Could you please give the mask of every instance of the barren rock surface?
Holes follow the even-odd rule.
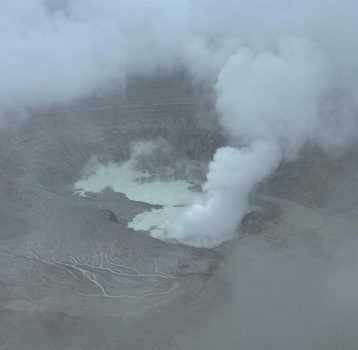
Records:
[[[38,108],[10,135],[1,133],[0,176],[0,349],[167,349],[178,346],[181,336],[215,312],[215,305],[225,302],[228,290],[225,281],[226,265],[230,263],[233,246],[275,252],[288,259],[299,256],[302,252],[329,257],[342,241],[354,238],[358,228],[355,212],[356,186],[351,174],[347,177],[347,160],[326,161],[315,150],[309,150],[296,162],[284,167],[261,187],[257,206],[261,209],[244,218],[239,239],[214,249],[199,249],[179,244],[162,242],[149,236],[147,232],[136,232],[126,226],[136,214],[154,207],[146,203],[131,201],[122,194],[109,190],[83,198],[72,194],[72,186],[83,174],[85,166],[94,157],[104,164],[128,159],[133,141],[159,140],[167,145],[167,154],[146,166],[159,169],[171,168],[178,178],[184,179],[189,176],[199,184],[203,179],[207,162],[224,139],[212,118],[213,108],[209,94],[194,90],[185,79],[179,75],[149,80],[139,80],[130,84],[125,95],[119,91],[75,102],[70,105]],[[324,194],[336,187],[336,203],[328,205]],[[341,213],[333,215],[329,210],[333,207],[341,207]]]

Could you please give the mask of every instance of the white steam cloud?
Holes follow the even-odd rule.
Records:
[[[335,138],[329,125],[330,115],[325,105],[332,102],[331,89],[330,65],[320,49],[305,38],[280,39],[276,52],[268,51],[255,55],[248,49],[241,49],[230,57],[220,72],[216,86],[217,98],[217,109],[221,117],[221,123],[236,147],[226,147],[218,150],[210,166],[206,182],[203,187],[204,194],[202,202],[193,204],[174,225],[168,224],[168,230],[181,239],[195,237],[196,244],[212,244],[212,240],[220,241],[234,235],[241,219],[248,209],[248,197],[253,188],[275,170],[281,161],[294,159],[298,152],[307,141],[315,141],[321,146],[335,149],[342,146],[340,133]],[[197,233],[204,234],[204,239],[198,242]],[[342,137],[345,141],[348,135]]]
[[[0,0],[0,115],[6,116],[35,105],[66,101],[114,85],[124,85],[128,76],[148,74],[177,66],[185,67],[197,83],[211,84],[217,93],[217,108],[222,126],[230,139],[230,147],[218,150],[210,167],[202,198],[188,208],[178,220],[166,225],[170,235],[179,239],[194,237],[203,244],[207,241],[220,241],[235,234],[235,229],[247,209],[249,193],[283,161],[291,161],[306,142],[313,142],[330,152],[342,151],[355,137],[357,118],[358,45],[356,40],[358,3],[352,0],[341,2],[337,0],[273,0],[269,2],[264,0],[178,0],[174,2],[167,0],[72,0]]]
[[[217,95],[217,108],[222,126],[230,138],[233,146],[219,149],[210,165],[201,200],[193,204],[173,223],[166,223],[166,229],[177,239],[191,242],[196,245],[210,245],[235,236],[241,219],[247,212],[249,194],[255,187],[275,170],[282,161],[292,161],[307,142],[315,143],[325,151],[339,153],[354,139],[357,129],[357,117],[358,107],[356,98],[357,90],[355,77],[347,78],[340,72],[348,68],[340,66],[342,52],[330,51],[335,43],[320,45],[298,31],[296,36],[286,36],[284,31],[266,50],[259,51],[246,47],[240,47],[235,54],[230,55],[220,70],[215,87]]]

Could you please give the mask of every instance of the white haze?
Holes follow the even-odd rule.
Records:
[[[200,244],[223,240],[235,234],[236,228],[247,209],[249,193],[282,162],[292,160],[307,142],[315,143],[328,152],[340,152],[354,139],[356,132],[358,49],[356,35],[358,28],[356,18],[358,3],[352,0],[305,0],[301,1],[263,0],[178,0],[174,2],[167,0],[77,0],[72,1],[48,0],[0,0],[0,112],[4,118],[34,105],[62,102],[115,85],[124,86],[129,76],[152,74],[159,70],[184,67],[190,72],[195,82],[214,86],[217,97],[217,107],[222,127],[230,139],[230,147],[218,150],[210,166],[202,199],[188,207],[184,214],[175,221],[166,224],[170,236],[179,239],[192,239]]]
[[[357,298],[358,284],[354,277],[357,273],[357,256],[343,259],[333,252],[329,259],[321,257],[313,257],[301,252],[299,258],[289,260],[278,257],[278,253],[258,252],[245,246],[245,253],[236,253],[227,273],[226,280],[230,286],[228,306],[214,308],[211,316],[205,326],[194,327],[188,331],[175,349],[218,350],[216,349],[235,350],[241,349],[248,350],[335,350],[339,349],[350,350],[357,350],[358,336],[356,328],[358,320]],[[352,241],[348,244],[356,245],[357,241]]]

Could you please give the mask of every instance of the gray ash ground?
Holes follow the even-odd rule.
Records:
[[[191,332],[215,315],[217,309],[230,300],[230,284],[227,276],[232,267],[232,258],[247,247],[259,251],[270,251],[291,260],[303,253],[328,258],[333,254],[346,255],[346,241],[355,238],[358,227],[358,220],[355,214],[358,196],[356,156],[354,152],[339,160],[328,160],[316,150],[307,147],[296,162],[283,167],[258,190],[260,194],[253,198],[253,210],[243,221],[238,239],[213,249],[198,248],[156,240],[144,232],[133,231],[126,226],[134,216],[154,206],[130,200],[122,194],[109,189],[85,198],[72,195],[71,187],[80,177],[85,166],[94,157],[104,164],[128,159],[133,141],[160,140],[168,145],[167,153],[151,160],[151,168],[171,169],[178,179],[195,179],[198,186],[205,176],[206,166],[216,148],[225,142],[215,122],[215,113],[209,93],[196,90],[179,74],[173,76],[133,81],[124,95],[121,91],[107,93],[64,106],[41,107],[31,111],[29,118],[11,132],[1,133],[0,179],[0,349],[89,349],[178,349],[184,345]]]

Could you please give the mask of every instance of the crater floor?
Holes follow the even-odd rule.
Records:
[[[161,209],[165,203],[156,203],[109,188],[80,196],[73,193],[73,186],[83,179],[90,163],[95,160],[104,166],[122,164],[130,159],[135,142],[151,141],[159,144],[159,151],[140,164],[161,180],[182,184],[187,181],[197,187],[204,180],[207,164],[215,150],[224,140],[216,124],[210,94],[197,91],[180,75],[131,82],[126,93],[117,91],[74,102],[70,105],[38,108],[30,111],[30,117],[10,133],[0,133],[0,229],[0,349],[89,349],[178,349],[187,334],[215,314],[217,306],[230,301],[228,275],[232,269],[231,257],[251,250],[276,253],[286,259],[296,259],[306,254],[328,258],[337,250],[342,257],[354,254],[354,249],[348,253],[346,242],[354,239],[357,231],[355,168],[354,152],[344,160],[328,161],[315,150],[307,149],[295,164],[281,167],[277,174],[261,187],[252,204],[260,210],[243,221],[239,238],[214,249],[196,248],[181,244],[165,242],[151,237],[148,232],[135,231],[127,225],[139,214]],[[324,194],[335,192],[335,201],[328,201]],[[326,177],[316,176],[318,172]]]

